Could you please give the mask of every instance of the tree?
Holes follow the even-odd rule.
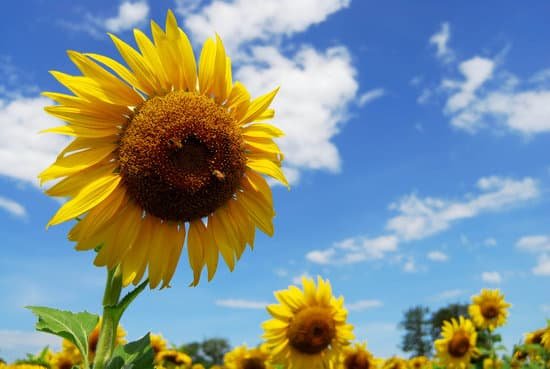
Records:
[[[411,308],[404,313],[404,318],[400,325],[401,328],[405,330],[401,347],[403,351],[411,353],[411,356],[429,356],[431,352],[431,341],[430,337],[431,327],[431,322],[428,316],[429,312],[429,308],[421,306],[417,306],[412,308]]]
[[[219,365],[223,364],[224,355],[229,351],[230,347],[229,342],[223,338],[209,338],[211,339],[206,339],[201,342],[193,342],[181,345],[178,350],[184,352],[190,356],[194,364],[201,364],[206,367],[210,367],[214,365]]]
[[[431,337],[433,341],[439,338],[444,321],[450,320],[453,318],[458,319],[459,315],[460,316],[468,317],[468,304],[463,304],[455,303],[441,308],[433,313],[430,320],[431,330]]]

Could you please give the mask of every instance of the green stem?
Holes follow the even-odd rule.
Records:
[[[115,345],[118,325],[121,314],[118,314],[114,308],[118,304],[122,289],[122,277],[119,266],[117,268],[108,271],[107,279],[103,301],[103,309],[102,324],[100,328],[100,332],[94,361],[93,369],[104,369],[106,362],[111,356]]]

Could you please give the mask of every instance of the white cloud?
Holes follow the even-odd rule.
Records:
[[[445,109],[452,113],[464,108],[470,104],[476,97],[476,91],[487,81],[491,78],[495,67],[495,61],[477,56],[460,63],[459,68],[464,77],[464,81],[443,80],[443,87],[458,91],[451,95],[447,101]]]
[[[305,30],[312,25],[323,22],[329,15],[350,5],[350,0],[264,0],[260,3],[255,0],[235,0],[230,2],[216,0],[201,9],[198,13],[189,15],[183,12],[179,13],[185,17],[184,21],[186,28],[190,30],[195,39],[202,41],[216,32],[222,37],[229,50],[235,51],[238,47],[247,42],[272,40],[278,36],[284,35],[288,36]]]
[[[481,193],[476,196],[470,196],[461,201],[453,201],[432,197],[420,198],[414,194],[406,196],[396,203],[390,204],[390,209],[397,210],[399,214],[388,220],[386,228],[394,232],[403,240],[414,240],[421,239],[448,229],[453,222],[474,217],[484,212],[500,210],[511,206],[520,204],[539,196],[539,189],[535,180],[529,177],[519,180],[493,176],[481,178],[476,184]]]
[[[403,271],[407,273],[414,273],[418,270],[415,262],[413,258],[408,258],[404,265],[403,266]]]
[[[38,134],[41,130],[59,125],[59,121],[47,115],[43,110],[44,106],[51,104],[51,100],[41,97],[21,98],[10,101],[0,101],[0,125],[4,129],[0,137],[0,174],[23,181],[38,185],[37,175],[55,160],[58,153],[67,142],[64,137],[48,134]]]
[[[482,280],[487,283],[494,284],[500,284],[502,280],[501,274],[498,272],[495,271],[491,272],[483,272],[481,276]]]
[[[292,278],[292,283],[296,285],[301,285],[302,283],[302,279],[305,278],[311,279],[312,277],[309,273],[305,272]]]
[[[427,254],[427,258],[432,261],[439,262],[444,262],[448,260],[449,259],[448,255],[441,251],[439,251],[435,250],[437,251],[432,251]]]
[[[351,238],[335,243],[333,247],[323,250],[315,250],[311,251],[306,254],[306,259],[314,263],[327,265],[328,264],[352,264],[370,260],[380,259],[384,257],[386,253],[397,251],[398,243],[398,239],[394,236],[389,236],[381,236],[374,238],[359,237]]]
[[[348,303],[346,304],[346,308],[350,311],[363,311],[369,309],[376,308],[384,306],[383,305],[382,301],[378,300],[371,300],[365,299],[367,300],[360,300],[352,303]]]
[[[267,302],[250,300],[240,299],[220,299],[215,301],[215,304],[219,306],[238,309],[264,309],[271,303]]]
[[[357,104],[361,107],[385,95],[386,93],[384,89],[382,88],[375,88],[377,89],[370,90],[364,93],[359,96]]]
[[[445,62],[450,62],[453,58],[453,53],[448,45],[451,35],[449,22],[442,23],[439,31],[431,36],[429,40],[430,45],[434,45],[436,48],[436,56],[441,60]]]
[[[535,252],[535,253],[540,252],[550,251],[550,236],[542,235],[532,235],[526,236],[520,238],[516,243],[517,248],[524,251]]]
[[[26,217],[27,213],[25,207],[17,202],[7,198],[3,197],[0,196],[0,208],[17,217],[23,218]]]
[[[550,276],[550,256],[546,254],[543,254],[538,257],[538,262],[536,266],[532,269],[533,274],[540,276]]]
[[[111,32],[119,32],[128,30],[142,24],[147,20],[149,13],[149,7],[146,1],[138,1],[134,2],[130,1],[125,1],[119,5],[118,12],[116,16],[104,20],[104,24],[106,29]]]
[[[0,330],[0,348],[11,351],[14,350],[22,351],[27,350],[38,350],[48,346],[55,348],[60,347],[61,339],[55,336],[49,334],[38,332],[30,332],[15,330]]]
[[[339,131],[348,114],[348,107],[356,96],[358,85],[355,77],[356,71],[352,65],[349,53],[345,47],[333,47],[324,52],[320,52],[310,47],[303,47],[291,57],[287,57],[274,47],[253,47],[250,62],[242,65],[236,72],[236,77],[244,83],[255,96],[280,85],[281,89],[273,104],[276,114],[275,123],[285,131],[285,138],[279,142],[285,155],[285,165],[291,169],[321,169],[337,172],[340,168],[340,157],[337,148],[331,140]]]
[[[452,290],[447,290],[440,293],[432,297],[432,300],[437,301],[442,301],[446,300],[455,299],[465,294],[465,291],[461,289],[450,289]]]
[[[495,238],[486,238],[483,242],[484,245],[489,247],[496,246],[497,244],[497,242]]]
[[[278,268],[274,270],[275,275],[282,278],[288,276],[289,273],[287,269],[283,268]]]

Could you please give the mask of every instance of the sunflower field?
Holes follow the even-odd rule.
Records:
[[[0,361],[0,369],[550,369],[550,322],[541,318],[539,329],[524,334],[513,347],[505,347],[499,330],[511,321],[511,303],[499,288],[484,288],[471,298],[466,312],[446,318],[438,329],[439,337],[427,343],[424,355],[382,357],[364,340],[356,339],[363,327],[352,325],[350,316],[363,307],[381,306],[381,302],[363,300],[353,305],[333,291],[333,284],[321,274],[314,278],[305,272],[285,289],[274,291],[275,304],[253,302],[246,307],[259,308],[266,319],[257,329],[262,339],[256,346],[225,347],[223,340],[210,360],[202,360],[206,345],[173,345],[160,333],[143,332],[140,339],[129,342],[121,321],[135,301],[146,294],[161,293],[181,282],[175,277],[176,270],[188,271],[188,287],[199,287],[224,277],[225,267],[231,272],[243,267],[260,240],[275,238],[277,198],[272,189],[279,185],[286,195],[298,178],[285,151],[304,149],[304,158],[318,146],[328,158],[333,146],[291,144],[284,146],[286,131],[295,134],[299,124],[279,128],[274,122],[280,93],[280,88],[271,81],[305,69],[305,60],[313,59],[316,80],[326,73],[318,67],[320,56],[304,45],[295,67],[269,46],[247,49],[212,33],[198,49],[172,10],[163,10],[163,23],[150,20],[150,28],[132,28],[133,39],[115,35],[150,10],[145,0],[121,2],[120,19],[102,23],[92,16],[85,16],[91,23],[109,28],[109,44],[116,54],[67,51],[66,71],[49,71],[59,87],[40,93],[48,103],[43,114],[56,124],[42,130],[43,136],[65,143],[50,162],[34,174],[47,197],[55,199],[56,209],[45,227],[63,231],[64,238],[106,274],[100,314],[77,312],[29,303],[26,312],[35,319],[36,332],[55,336],[62,344],[54,350],[49,346],[9,362]],[[383,236],[349,238],[326,249],[309,250],[305,259],[322,266],[332,265],[341,268],[331,276],[332,282],[356,278],[346,267],[354,263],[380,260],[391,253],[390,263],[403,265],[404,274],[421,271],[412,258],[397,253],[398,245],[430,236],[446,229],[459,220],[512,207],[520,201],[531,201],[547,191],[538,187],[540,181],[489,176],[477,180],[478,196],[467,192],[462,202],[410,195],[387,206],[400,214],[386,222]],[[525,101],[533,95],[520,93],[514,102],[503,97],[514,89],[520,79],[503,72],[508,84],[481,104],[471,102],[498,65],[478,56],[458,67],[467,80],[463,84],[446,78],[430,91],[461,90],[446,103],[445,114],[453,116],[454,128],[474,130],[472,116],[480,118],[493,108],[499,116],[508,114],[510,121],[538,107]],[[289,11],[279,25],[270,15],[252,25],[249,34],[267,25],[279,31],[274,44],[307,27],[292,21],[309,1],[285,3]],[[533,275],[550,275],[550,237],[538,235],[517,242],[518,249],[537,254],[539,264],[532,269]],[[235,72],[235,66],[255,56],[248,69],[260,68],[272,61],[282,72],[269,74],[269,83],[256,83]],[[458,57],[448,49],[449,25],[443,22],[441,33],[429,39],[443,65]],[[321,197],[327,204],[326,217],[342,230],[353,216],[333,213],[330,206],[343,200],[347,188]],[[315,119],[337,120],[347,115],[345,109],[326,112],[328,103],[318,96],[319,104],[314,110],[303,104],[300,118],[310,114]],[[229,7],[253,3],[238,0],[212,3],[227,22],[239,23]],[[352,58],[336,46],[323,56],[351,62]],[[382,90],[358,97],[357,107],[385,94]],[[502,279],[500,272],[484,272],[483,282],[498,284]],[[406,295],[407,284],[392,285],[389,277],[387,281],[390,293]],[[442,251],[431,251],[426,259],[442,263],[449,259]],[[0,196],[0,208],[18,213],[25,212]],[[549,114],[549,91],[541,109],[532,115],[538,118]],[[310,10],[332,9],[330,4],[310,2]],[[181,12],[194,8],[187,1],[175,1]],[[327,136],[313,129],[306,129],[308,139]],[[340,170],[337,156],[328,167],[335,173]],[[326,11],[309,22],[319,24],[330,11]],[[354,148],[357,162],[368,148]],[[329,86],[347,80],[336,73]],[[286,80],[302,85],[299,73]],[[207,17],[189,22],[199,29]],[[349,186],[368,188],[363,182],[350,181]],[[264,8],[277,14],[278,2]],[[463,247],[475,247],[461,234]],[[488,248],[497,244],[493,238],[483,241]],[[306,168],[311,171],[322,165],[315,161]],[[508,273],[506,279],[522,278],[520,274]],[[270,35],[267,31],[255,37],[261,41]],[[200,310],[191,297],[185,303]],[[540,79],[550,81],[549,68]],[[285,245],[278,245],[277,253],[286,253]],[[5,106],[0,85],[0,110]],[[350,1],[342,0],[338,6],[349,7]],[[263,7],[260,1],[245,10]],[[538,124],[529,133],[544,129]],[[331,135],[341,127],[330,126]],[[550,311],[550,305],[542,305],[542,311]],[[302,106],[298,98],[292,105]]]

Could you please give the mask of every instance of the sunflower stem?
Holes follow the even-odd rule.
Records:
[[[113,309],[118,304],[122,289],[122,277],[119,266],[108,271],[107,279],[103,301],[103,309],[102,322],[93,367],[95,369],[104,369],[105,365],[111,356],[115,345],[118,325],[121,316]]]

